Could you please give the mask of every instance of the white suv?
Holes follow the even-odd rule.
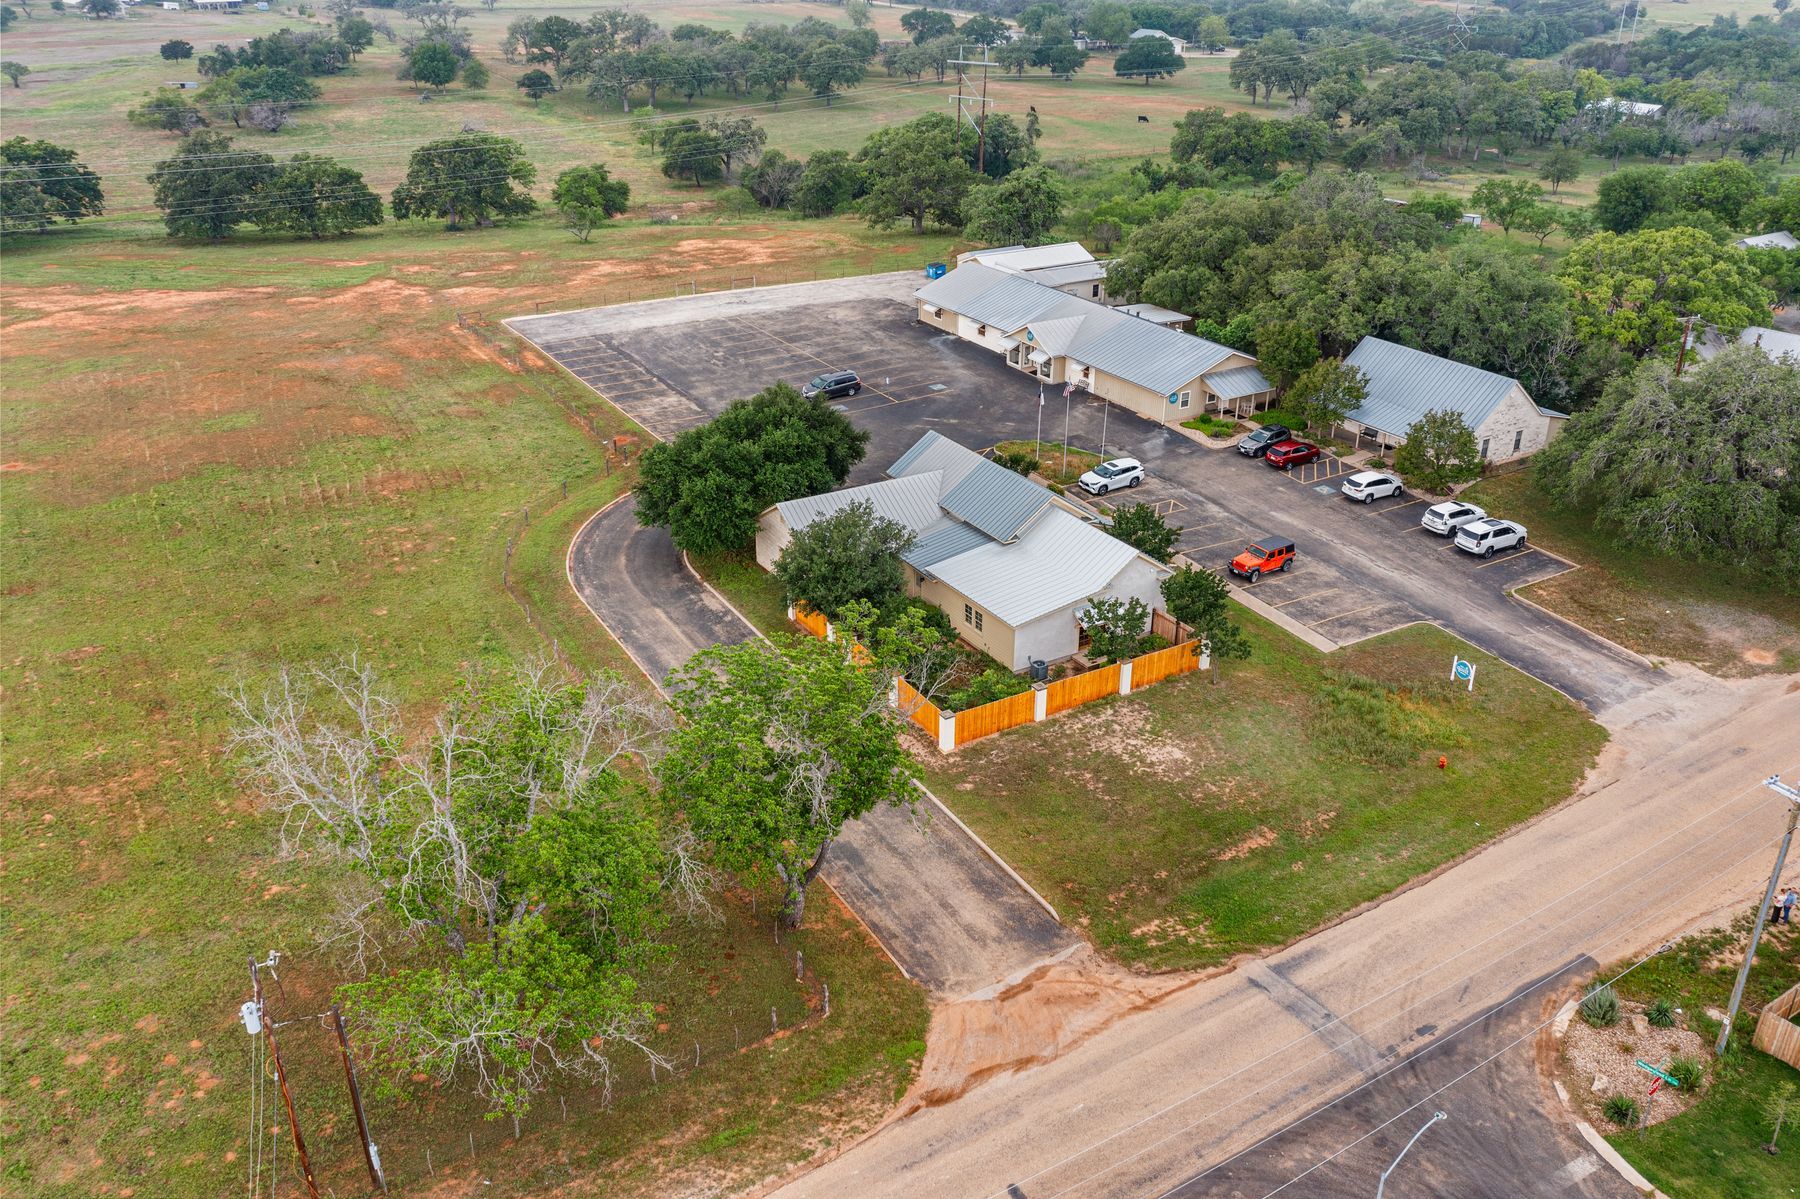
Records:
[[[1101,463],[1081,476],[1078,481],[1080,487],[1091,494],[1104,495],[1114,489],[1137,486],[1144,479],[1144,470],[1140,461],[1130,458],[1118,458]]]
[[[1354,474],[1345,480],[1340,489],[1345,496],[1367,504],[1378,498],[1400,496],[1403,491],[1402,482],[1392,475],[1376,471],[1363,471]]]
[[[1515,522],[1497,519],[1481,519],[1462,526],[1456,534],[1454,544],[1460,549],[1489,559],[1497,550],[1526,546],[1527,528]]]
[[[1432,506],[1422,515],[1421,526],[1430,531],[1442,535],[1450,535],[1463,526],[1486,518],[1486,512],[1476,505],[1454,501],[1449,501]]]

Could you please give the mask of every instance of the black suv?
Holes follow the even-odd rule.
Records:
[[[800,390],[805,398],[826,400],[855,395],[860,391],[860,379],[854,371],[838,371],[826,373],[814,378]]]
[[[1255,458],[1263,457],[1274,444],[1290,437],[1292,432],[1285,426],[1278,424],[1270,424],[1262,426],[1244,438],[1238,445],[1238,450],[1241,454]]]

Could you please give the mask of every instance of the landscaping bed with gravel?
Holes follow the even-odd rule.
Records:
[[[1616,1023],[1596,1027],[1577,1009],[1561,1039],[1561,1075],[1570,1100],[1584,1118],[1603,1130],[1638,1125],[1647,1108],[1647,1123],[1654,1125],[1686,1111],[1696,1103],[1709,1081],[1709,1047],[1703,1037],[1686,1027],[1686,1013],[1673,1009],[1674,1026],[1660,1028],[1650,1020],[1644,1005],[1620,1001]],[[1670,1073],[1672,1064],[1684,1059],[1700,1064],[1702,1071],[1700,1085],[1691,1089],[1660,1085],[1653,1100],[1649,1094],[1658,1077],[1635,1064],[1641,1060]],[[1641,1119],[1620,1121],[1618,1104],[1608,1107],[1616,1095],[1632,1100]]]

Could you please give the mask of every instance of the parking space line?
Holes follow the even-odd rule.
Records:
[[[1192,553],[1237,543],[1243,539],[1233,538],[1205,545],[1189,548],[1184,548],[1179,552],[1188,553]]]
[[[1282,601],[1271,604],[1272,607],[1278,608],[1302,601],[1337,592],[1340,588],[1332,587],[1304,596],[1294,598],[1286,601]]]
[[[1482,563],[1475,568],[1477,570],[1500,564],[1504,562],[1513,561],[1532,553],[1536,552],[1536,547],[1528,545],[1516,551],[1509,553],[1504,557],[1497,556],[1493,559]]]
[[[1415,497],[1414,499],[1408,500],[1401,503],[1387,506],[1379,510],[1383,514],[1426,501],[1424,497]]]
[[[1382,600],[1369,605],[1339,613],[1332,616],[1310,621],[1308,623],[1315,627],[1322,624],[1384,606],[1388,601]]]

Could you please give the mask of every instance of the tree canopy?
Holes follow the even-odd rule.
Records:
[[[1411,487],[1421,491],[1443,493],[1453,484],[1472,480],[1479,476],[1482,464],[1476,436],[1461,413],[1453,409],[1435,409],[1426,412],[1408,429],[1405,442],[1395,452],[1395,468]]]
[[[859,600],[883,611],[905,594],[905,573],[900,555],[913,544],[913,534],[900,523],[878,515],[871,504],[858,502],[795,530],[772,571],[790,601],[833,619]]]
[[[889,225],[902,218],[910,219],[914,233],[923,233],[927,220],[952,228],[961,227],[964,200],[976,176],[968,165],[959,141],[959,129],[949,116],[933,113],[900,125],[881,129],[869,138],[857,159],[864,166],[867,188],[862,210],[868,222],[879,227]]]
[[[1068,202],[1069,189],[1054,172],[1043,166],[1032,166],[1014,172],[998,182],[975,188],[966,201],[965,235],[970,239],[997,245],[1037,245],[1048,241]]]
[[[1182,530],[1169,524],[1151,505],[1139,503],[1120,508],[1113,515],[1112,535],[1159,562],[1166,563],[1172,558]]]
[[[1599,233],[1572,248],[1558,269],[1558,276],[1568,288],[1570,312],[1578,335],[1608,340],[1636,358],[1659,354],[1673,358],[1679,350],[1684,320],[1688,315],[1733,334],[1763,317],[1772,298],[1754,264],[1740,247],[1722,244],[1698,229],[1677,227],[1624,234]]]
[[[1175,620],[1193,630],[1194,635],[1204,640],[1213,661],[1213,682],[1217,684],[1220,677],[1219,661],[1247,659],[1251,647],[1241,628],[1231,617],[1229,585],[1218,574],[1190,566],[1185,566],[1163,580],[1161,589],[1166,609]]]
[[[98,175],[79,161],[74,150],[42,140],[13,137],[0,144],[0,232],[40,231],[58,222],[69,223],[104,212],[104,198]]]
[[[1116,57],[1114,64],[1114,75],[1123,78],[1141,78],[1147,86],[1155,78],[1171,77],[1187,65],[1185,60],[1175,52],[1171,43],[1161,37],[1145,37],[1131,40],[1130,45]]]
[[[259,211],[253,196],[276,175],[273,158],[265,153],[234,149],[230,136],[202,130],[185,136],[171,158],[158,163],[148,177],[156,206],[163,211],[164,224],[171,236],[201,237],[216,241],[229,235],[236,226],[253,220]]]
[[[735,402],[708,423],[653,446],[641,457],[636,499],[639,524],[667,527],[676,546],[693,552],[742,548],[755,536],[758,515],[773,503],[839,488],[866,451],[869,435],[822,401],[807,399],[787,383],[777,383],[752,397]]]
[[[630,194],[629,184],[622,180],[613,180],[604,164],[569,168],[558,176],[551,196],[566,226],[583,242],[587,241],[592,229],[627,210]]]
[[[1772,360],[1757,347],[1733,346],[1676,378],[1667,362],[1648,361],[1607,388],[1596,405],[1572,416],[1564,430],[1534,461],[1534,478],[1551,497],[1563,505],[1592,510],[1598,521],[1630,544],[1692,561],[1733,565],[1770,578],[1791,593],[1800,592],[1800,369]]]
[[[395,219],[418,217],[445,218],[447,229],[459,229],[465,221],[488,226],[498,217],[523,216],[537,210],[529,189],[536,179],[536,167],[524,157],[523,147],[515,140],[491,133],[467,132],[425,144],[412,152],[406,178],[394,191],[391,203]]]
[[[340,235],[382,223],[384,216],[382,200],[365,184],[361,173],[328,157],[301,153],[277,167],[271,178],[259,187],[252,219],[259,228],[320,238]]]

